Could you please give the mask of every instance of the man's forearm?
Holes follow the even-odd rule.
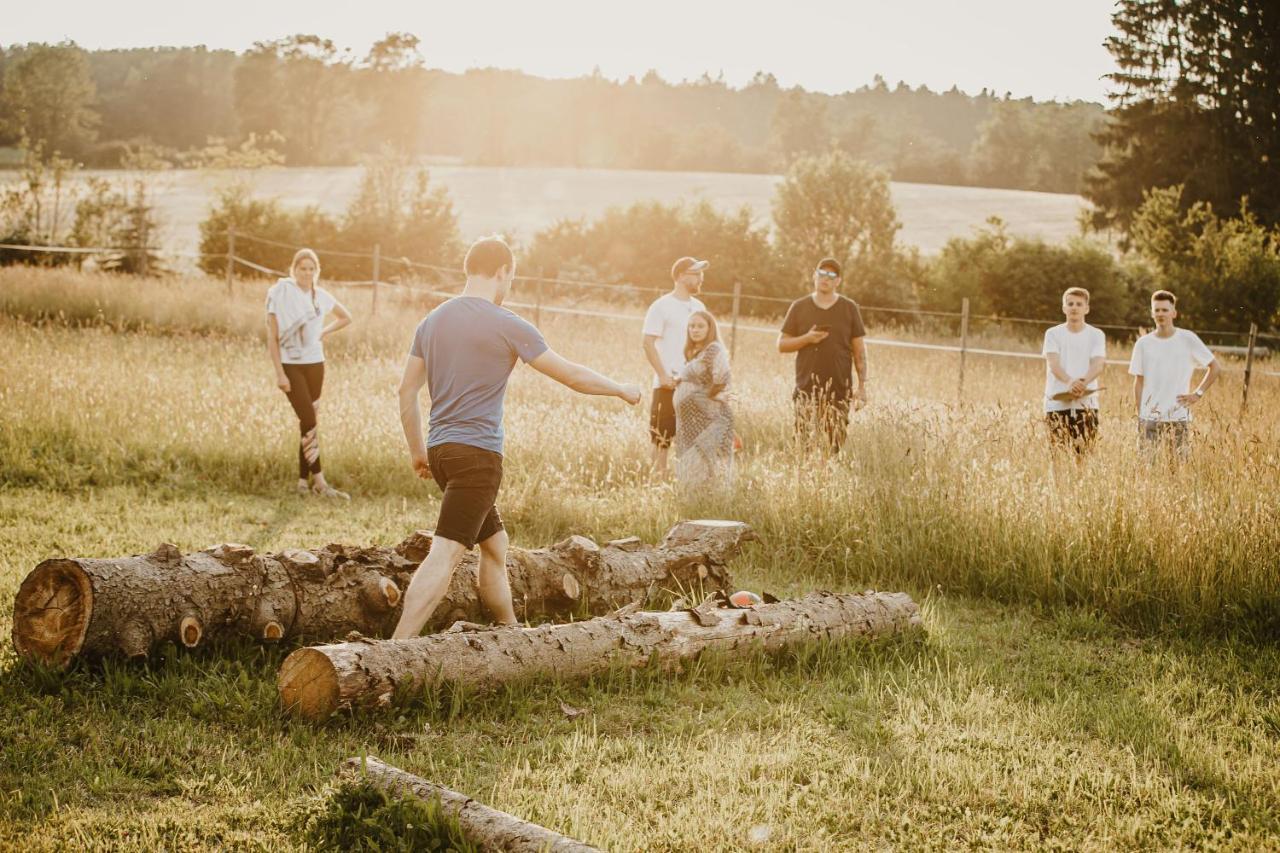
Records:
[[[565,384],[576,392],[589,395],[604,396],[622,396],[622,391],[621,385],[609,378],[589,368],[579,364],[573,364],[573,372]]]
[[[666,369],[657,350],[656,345],[653,339],[646,337],[643,347],[647,361],[660,381],[664,382],[670,379]]]
[[[1141,376],[1135,377],[1134,384],[1134,394],[1135,412],[1140,418],[1141,412],[1141,404],[1144,384]]]
[[[785,354],[799,351],[807,345],[807,339],[803,336],[794,336],[780,335],[777,344],[779,352]]]
[[[426,452],[423,436],[418,392],[412,394],[400,393],[400,415],[403,429],[410,452],[416,454],[421,454]]]
[[[1195,390],[1202,395],[1206,391],[1216,382],[1221,371],[1216,360],[1210,362],[1205,375]]]

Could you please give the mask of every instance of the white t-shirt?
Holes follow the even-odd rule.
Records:
[[[278,288],[291,287],[304,298],[308,306],[307,318],[295,333],[281,340],[281,363],[286,364],[311,364],[325,361],[321,336],[324,326],[324,318],[338,303],[335,297],[318,285],[314,286],[314,301],[290,279],[282,279],[268,292],[267,314],[276,314],[278,319],[289,312],[276,302],[282,296]]]
[[[1196,367],[1205,367],[1216,358],[1195,333],[1184,329],[1175,329],[1174,334],[1167,338],[1160,338],[1152,331],[1135,342],[1129,369],[1131,375],[1144,377],[1143,394],[1140,409],[1140,419],[1153,421],[1190,421],[1191,414],[1188,408],[1177,403],[1177,395],[1190,393],[1193,374]]]
[[[646,313],[643,326],[643,334],[647,336],[657,336],[656,347],[662,362],[668,373],[678,372],[685,364],[683,353],[687,335],[688,318],[696,311],[705,310],[704,304],[694,296],[685,301],[669,293],[653,301]],[[656,375],[651,385],[656,388],[660,383]]]
[[[1073,378],[1083,377],[1088,372],[1090,361],[1097,357],[1105,358],[1106,352],[1105,335],[1101,330],[1086,324],[1080,332],[1071,332],[1064,322],[1049,329],[1045,333],[1042,354],[1047,357],[1050,353],[1057,353],[1062,369]],[[1070,390],[1070,384],[1060,381],[1049,367],[1046,358],[1046,378],[1043,409],[1047,412],[1077,410],[1083,408],[1095,409],[1099,407],[1098,394],[1093,394],[1068,402],[1061,402],[1053,399],[1053,395]],[[1098,381],[1096,377],[1086,387],[1093,390],[1098,390]]]

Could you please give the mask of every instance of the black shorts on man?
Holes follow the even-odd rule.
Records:
[[[445,443],[428,448],[428,460],[433,478],[443,491],[441,507],[434,535],[471,547],[488,539],[503,529],[503,523],[495,503],[503,475],[503,457],[499,453],[458,443]]]
[[[671,446],[676,433],[676,418],[674,402],[674,389],[661,387],[653,388],[650,412],[650,434],[652,443],[660,448],[667,448]]]
[[[1051,411],[1045,413],[1050,435],[1051,442],[1055,447],[1073,450],[1077,453],[1083,453],[1091,448],[1097,439],[1099,422],[1098,411],[1090,407],[1072,410]]]

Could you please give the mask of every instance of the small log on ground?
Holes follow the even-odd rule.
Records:
[[[444,812],[456,819],[464,835],[482,850],[539,853],[598,853],[598,849],[486,805],[462,794],[386,764],[374,757],[352,757],[343,762],[339,772],[346,778],[365,779],[393,798],[412,796],[426,800],[438,800]]]
[[[226,544],[186,555],[169,543],[146,555],[106,559],[61,558],[43,561],[22,582],[14,604],[13,640],[20,657],[62,667],[75,658],[121,654],[131,658],[146,657],[159,643],[170,642],[192,648],[217,638],[240,636],[270,642],[300,638],[331,640],[356,632],[368,636],[389,635],[399,618],[403,591],[431,544],[430,533],[418,532],[393,548],[329,545],[320,549],[257,554],[249,545]],[[677,524],[657,547],[625,539],[602,546],[577,535],[548,548],[509,550],[508,567],[517,614],[524,618],[606,613],[623,604],[645,600],[662,586],[724,588],[732,583],[726,565],[755,534],[740,522],[693,521]],[[460,620],[488,621],[477,596],[478,558],[473,551],[464,558],[428,627],[438,629]]]
[[[450,683],[481,691],[531,676],[582,677],[607,670],[612,665],[642,666],[652,658],[669,665],[707,650],[748,648],[758,643],[768,650],[807,640],[863,635],[884,637],[922,628],[919,606],[905,593],[869,593],[852,595],[814,592],[802,598],[741,609],[699,607],[692,610],[619,614],[574,623],[447,632],[405,640],[364,640],[297,649],[284,660],[279,675],[280,697],[286,711],[308,719],[322,719],[343,708],[387,706],[398,688],[416,690],[430,684]]]

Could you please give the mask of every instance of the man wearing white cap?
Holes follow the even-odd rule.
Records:
[[[694,312],[707,309],[697,296],[702,287],[704,271],[710,262],[686,256],[679,259],[672,265],[673,290],[653,301],[646,314],[643,327],[643,346],[646,357],[654,372],[650,419],[650,435],[653,446],[653,463],[655,472],[665,477],[669,449],[676,432],[674,403],[675,375],[684,365],[683,355],[689,318]]]

